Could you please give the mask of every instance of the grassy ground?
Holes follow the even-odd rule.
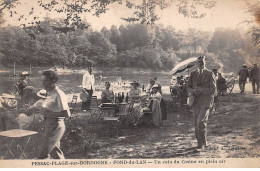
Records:
[[[208,126],[208,150],[205,152],[197,152],[194,147],[196,147],[196,142],[194,134],[194,129],[192,117],[184,115],[177,117],[178,113],[175,112],[169,113],[168,118],[161,127],[157,128],[147,125],[143,125],[136,127],[127,127],[119,129],[119,136],[117,137],[114,129],[101,122],[93,123],[88,123],[88,114],[77,112],[80,118],[66,121],[67,129],[61,144],[66,157],[71,159],[90,158],[176,158],[190,158],[194,157],[209,158],[251,158],[260,157],[260,138],[259,134],[260,130],[259,105],[260,99],[260,95],[244,95],[236,94],[232,96],[222,97],[217,112],[210,115]],[[30,144],[29,151],[34,151],[33,144]],[[40,134],[33,141],[36,145]],[[31,158],[35,157],[34,153],[30,153]],[[3,145],[0,150],[4,151]],[[3,144],[4,139],[1,139]]]
[[[66,158],[74,159],[87,158],[172,158],[176,157],[183,158],[195,157],[220,158],[218,157],[231,158],[260,157],[260,122],[259,111],[260,95],[245,94],[243,95],[239,94],[237,84],[234,95],[226,96],[222,97],[216,113],[210,115],[208,126],[208,150],[205,152],[198,152],[193,148],[197,146],[194,133],[193,119],[190,115],[182,115],[178,118],[179,112],[173,107],[170,95],[164,95],[164,99],[167,101],[168,109],[168,119],[164,121],[163,126],[155,128],[148,125],[143,125],[136,127],[120,127],[117,138],[115,130],[102,122],[93,123],[89,122],[90,113],[84,113],[80,111],[80,104],[78,104],[75,113],[78,117],[70,120],[66,120],[66,124],[67,130],[61,142],[61,147],[65,154]],[[34,158],[40,142],[40,133],[32,139],[32,143],[28,147],[29,154],[27,158]],[[4,143],[9,141],[0,137],[0,156],[4,156],[5,148]],[[68,86],[68,78],[60,82],[67,91],[71,89],[72,92],[77,91]],[[8,125],[10,129],[17,128],[14,118]],[[247,93],[251,88],[247,84]]]
[[[86,148],[77,152],[67,153],[66,158],[164,158],[185,157],[230,158],[260,157],[260,139],[259,135],[260,129],[259,107],[260,97],[259,95],[244,95],[236,94],[233,96],[222,97],[219,107],[216,113],[210,115],[208,127],[208,150],[205,152],[197,152],[194,147],[196,147],[196,142],[194,134],[194,130],[192,117],[186,116],[177,117],[177,113],[169,113],[168,121],[165,121],[162,127],[158,128],[144,126],[140,126],[135,128],[127,128],[119,130],[119,137],[117,138],[114,131],[112,130],[106,135],[103,131],[108,128],[100,126],[99,131],[100,134],[95,134],[95,145],[91,148]],[[94,136],[93,128],[85,131],[89,133],[87,134]],[[90,123],[88,127],[94,127]]]

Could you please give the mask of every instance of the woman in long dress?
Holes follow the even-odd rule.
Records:
[[[156,126],[158,126],[162,125],[162,117],[161,108],[160,103],[161,105],[162,96],[160,92],[159,94],[159,86],[157,85],[153,85],[152,90],[153,93],[152,93],[150,97],[150,101],[148,102],[152,103],[151,107],[153,122]]]
[[[140,111],[141,111],[142,108],[141,103],[141,90],[139,88],[140,84],[136,81],[135,81],[131,83],[130,83],[132,87],[129,93],[130,102],[131,101],[133,101],[134,102],[132,114],[133,118],[132,117],[133,121],[132,121],[134,125],[135,125],[139,124],[140,120],[143,115]]]

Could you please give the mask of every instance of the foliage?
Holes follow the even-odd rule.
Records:
[[[17,14],[16,11],[12,11],[12,9],[16,7],[16,5],[20,4],[19,0],[2,0],[0,3],[0,25],[4,23],[5,21],[3,17],[3,15],[4,11],[8,11],[11,17],[15,14]]]
[[[91,132],[97,131],[95,130],[91,130],[91,128],[89,124],[85,124],[88,122],[85,118],[79,118],[73,119],[74,118],[66,120],[66,131],[62,139],[61,147],[65,153],[73,153],[81,151],[81,152],[86,153],[92,150],[100,148],[98,144],[96,144],[96,134]],[[87,130],[89,131],[84,131]]]
[[[232,68],[239,68],[242,64],[246,62],[244,54],[241,52],[245,51],[249,43],[247,39],[247,37],[243,37],[238,29],[233,30],[231,29],[226,29],[218,28],[214,33],[212,38],[209,43],[208,48],[208,52],[216,55],[218,60],[225,64],[223,69],[226,71],[229,71],[231,67]]]
[[[38,5],[47,12],[56,12],[65,16],[65,18],[62,23],[66,25],[65,28],[69,28],[70,30],[81,29],[86,29],[90,26],[84,23],[82,18],[86,13],[90,13],[98,17],[108,11],[111,4],[117,3],[125,6],[130,9],[133,14],[126,18],[121,18],[128,22],[136,22],[142,24],[153,24],[160,19],[157,13],[159,10],[163,10],[168,7],[175,6],[178,12],[186,17],[196,18],[200,18],[204,17],[207,13],[199,12],[198,8],[210,9],[214,7],[216,2],[213,0],[139,0],[137,1],[121,0],[60,0],[38,0]],[[22,1],[18,0],[4,0],[2,4],[0,4],[0,21],[2,22],[3,9],[8,9],[11,17],[14,15],[19,15],[19,21],[28,19],[30,15],[34,17],[29,23],[21,25],[36,25],[40,23],[39,17],[33,12],[36,10],[33,6],[30,11],[23,14],[17,14],[14,8],[17,5],[23,3]]]
[[[137,21],[142,24],[153,24],[160,19],[158,15],[155,13],[159,10],[162,10],[171,6],[174,5],[178,8],[178,12],[186,17],[197,18],[201,18],[205,16],[207,14],[203,13],[199,13],[197,7],[202,7],[210,9],[215,6],[216,1],[206,0],[180,0],[176,1],[172,0],[147,0],[139,1],[139,3],[133,2],[129,0],[126,0],[126,7],[130,8],[131,9],[135,9],[134,14],[133,12],[134,17],[121,18],[124,20],[128,22],[133,22]]]
[[[251,0],[253,1],[247,1],[247,11],[245,11],[249,13],[254,17],[252,18],[254,19],[245,21],[247,23],[251,26],[248,33],[252,35],[251,39],[255,46],[258,46],[259,49],[260,39],[260,2],[256,0]],[[260,48],[258,52],[259,54],[260,52]]]
[[[249,41],[247,37],[243,37],[239,30],[223,29],[217,29],[213,35],[207,32],[190,29],[185,33],[176,30],[172,27],[165,27],[161,25],[149,25],[137,24],[121,25],[118,29],[115,25],[108,29],[104,28],[100,31],[93,31],[91,27],[84,29],[77,29],[72,32],[62,32],[56,29],[64,27],[63,21],[45,18],[45,20],[35,26],[26,27],[22,28],[18,27],[3,27],[0,31],[0,60],[3,65],[12,65],[14,61],[19,65],[27,65],[30,63],[34,66],[54,66],[54,65],[71,67],[76,66],[80,67],[89,65],[115,67],[132,67],[160,69],[171,69],[179,61],[202,54],[209,53],[211,57],[211,61],[215,63],[220,67],[220,63],[225,63],[224,70],[233,70],[233,68],[238,68],[241,64],[245,62],[245,56],[251,56],[256,55],[247,48]]]

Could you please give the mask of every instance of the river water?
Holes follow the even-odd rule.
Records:
[[[157,77],[157,81],[161,84],[162,88],[163,94],[170,94],[169,88],[171,77],[170,72],[162,71],[157,71],[141,69],[129,68],[94,68],[93,73],[95,77],[96,83],[96,90],[95,95],[100,99],[101,92],[105,87],[105,82],[108,81],[111,83],[111,88],[115,93],[122,92],[128,92],[130,88],[130,82],[135,81],[140,82],[140,88],[146,87],[149,82],[151,78]],[[57,70],[59,77],[57,84],[59,85],[60,89],[64,91],[68,95],[77,94],[81,93],[82,89],[82,77],[86,70],[82,69],[76,69],[72,70],[64,69],[58,69]],[[0,93],[8,92],[13,90],[14,84],[19,80],[19,76],[13,76],[13,70],[8,70],[10,71],[0,73]],[[35,87],[36,91],[42,89],[41,76],[42,71],[47,68],[33,68],[30,75],[29,80],[29,85]],[[20,71],[17,71],[20,72],[27,69],[24,69]]]

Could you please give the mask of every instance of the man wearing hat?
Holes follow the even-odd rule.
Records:
[[[213,95],[215,91],[216,87],[214,78],[213,77],[213,73],[205,68],[205,56],[200,56],[197,61],[198,66],[198,70],[191,72],[190,77],[187,84],[187,89],[190,95],[194,97],[194,100],[192,104],[190,104],[192,108],[194,116],[195,129],[195,133],[198,144],[197,148],[200,149],[205,150],[207,143],[206,141],[207,123],[209,113],[209,109],[213,99]]]
[[[17,88],[19,95],[21,95],[22,97],[23,93],[23,89],[28,86],[28,79],[29,73],[27,71],[23,71],[20,76],[20,81],[19,79],[18,83],[16,83]]]
[[[250,75],[250,79],[252,82],[253,95],[254,94],[259,94],[259,85],[260,75],[260,71],[257,65],[258,64],[254,64],[254,66],[251,70]]]
[[[239,76],[239,81],[240,93],[244,93],[245,86],[247,79],[249,76],[249,74],[246,64],[243,64],[241,69],[240,69],[238,74]]]
[[[83,76],[82,83],[83,93],[88,93],[88,99],[86,101],[82,101],[82,104],[81,109],[84,110],[89,110],[90,108],[92,95],[94,90],[95,90],[95,85],[94,87],[95,81],[94,74],[92,73],[93,69],[91,66],[89,67],[88,68],[88,72],[86,72]]]

